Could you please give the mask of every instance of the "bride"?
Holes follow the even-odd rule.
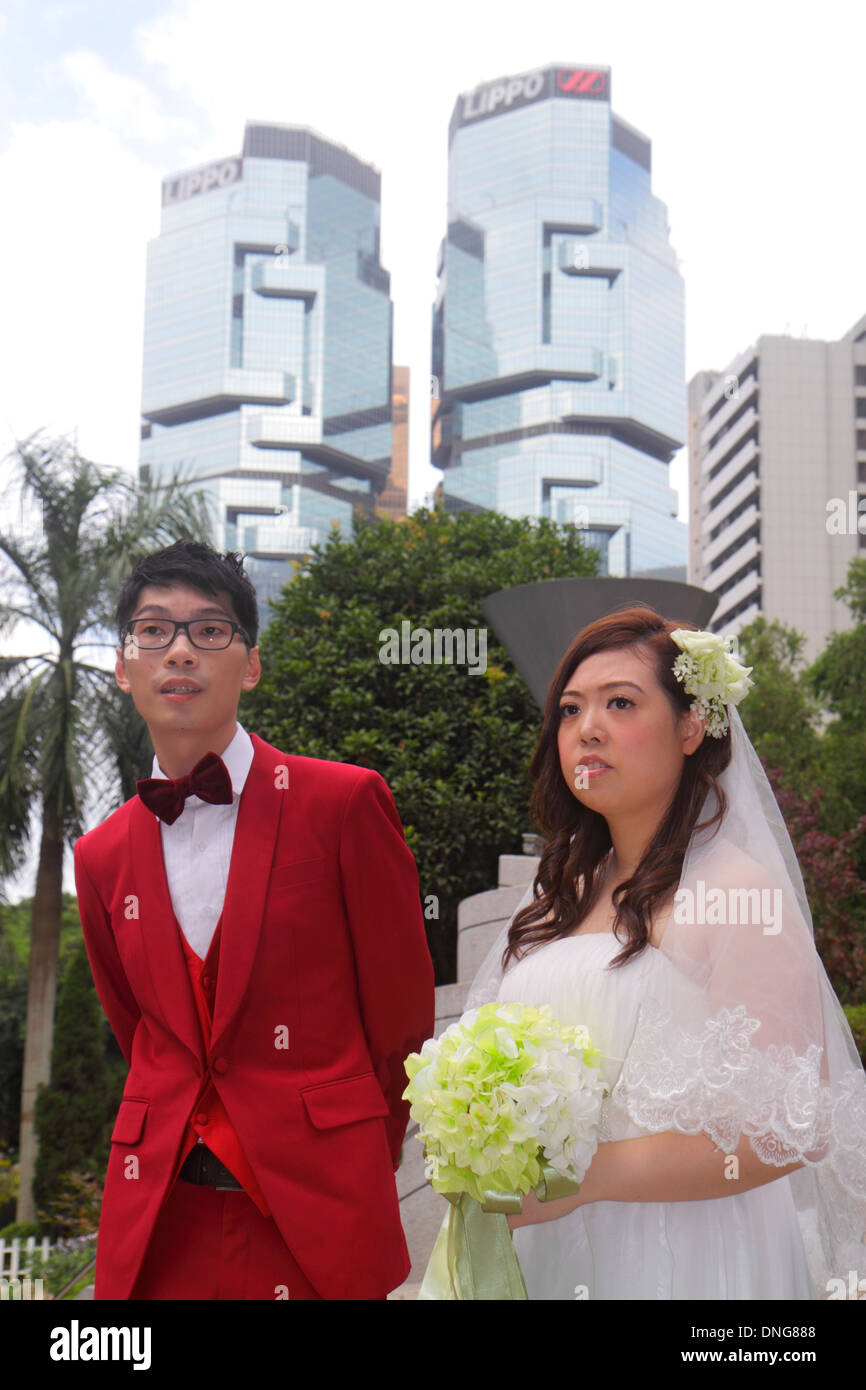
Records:
[[[647,605],[634,605],[593,622],[575,638],[553,677],[533,762],[533,812],[547,839],[534,883],[472,982],[466,1008],[495,999],[550,1006],[561,1023],[587,1025],[607,1089],[598,1147],[577,1195],[543,1203],[530,1191],[520,1214],[507,1217],[530,1299],[805,1299],[852,1296],[834,1291],[854,1272],[866,1292],[866,1079],[847,1020],[815,950],[811,915],[795,853],[769,784],[735,707],[753,683],[722,638],[667,622]]]

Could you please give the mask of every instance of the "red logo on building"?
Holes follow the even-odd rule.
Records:
[[[606,94],[607,88],[607,73],[597,70],[580,70],[560,70],[557,75],[557,84],[560,90],[573,95],[592,96],[602,96]]]

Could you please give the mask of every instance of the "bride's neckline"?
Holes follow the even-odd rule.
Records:
[[[627,943],[618,939],[612,929],[583,931],[579,926],[577,929],[566,934],[561,939],[569,940],[581,937],[599,936],[616,939],[622,949]],[[610,876],[612,850],[610,851],[605,864],[605,874],[600,886],[602,892],[606,887]],[[655,945],[651,939],[646,944],[658,951],[660,947]],[[590,910],[595,912],[595,906]]]
[[[562,941],[569,941],[579,939],[599,938],[598,937],[617,940],[618,945],[623,949],[628,943],[617,939],[613,931],[599,931],[581,932],[579,931],[570,933],[555,939]],[[649,939],[645,944],[655,951],[661,953],[660,948],[655,946]]]

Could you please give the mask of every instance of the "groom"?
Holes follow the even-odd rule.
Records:
[[[425,936],[417,873],[388,785],[377,772],[354,765],[284,753],[237,723],[238,698],[260,680],[257,597],[239,557],[184,540],[141,560],[119,593],[116,678],[147,724],[155,754],[151,778],[138,782],[138,793],[75,844],[75,876],[84,938],[96,989],[130,1070],[112,1134],[98,1239],[96,1299],[381,1299],[406,1278],[410,1268],[394,1180],[408,1117],[403,1059],[434,1031],[433,972]]]

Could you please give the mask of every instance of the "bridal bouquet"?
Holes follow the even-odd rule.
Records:
[[[598,1071],[599,1052],[591,1046],[586,1028],[559,1024],[548,1005],[536,1008],[516,1003],[491,1003],[468,1012],[437,1039],[429,1039],[404,1064],[409,1083],[404,1093],[426,1149],[425,1176],[452,1204],[435,1245],[420,1298],[526,1298],[526,1291],[504,1216],[521,1209],[523,1195],[533,1187],[543,1202],[578,1190],[596,1149],[601,1103],[605,1090]]]

